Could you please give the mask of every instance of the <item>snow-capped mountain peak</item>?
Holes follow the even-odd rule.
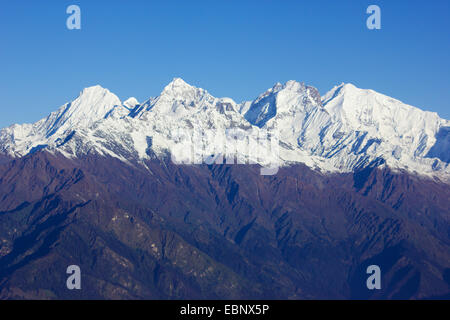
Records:
[[[123,105],[126,107],[131,110],[133,109],[140,104],[138,100],[134,97],[131,97],[129,98],[123,102]]]
[[[443,170],[448,172],[448,163],[444,160],[446,156],[433,159],[429,152],[439,141],[438,132],[450,125],[450,121],[440,118],[436,113],[421,110],[415,107],[405,104],[398,100],[368,89],[361,89],[351,84],[342,84],[335,87],[322,97],[324,107],[330,115],[333,124],[327,131],[332,135],[332,139],[342,147],[346,145],[349,149],[348,154],[361,154],[365,156],[371,155],[383,158],[390,167],[405,168],[419,172],[423,172],[422,165],[426,164],[430,171],[436,171]],[[450,149],[443,153],[448,154]]]
[[[397,136],[401,139],[406,139],[415,136],[417,139],[422,133],[433,137],[440,126],[445,124],[447,121],[438,117],[437,113],[424,111],[412,106],[405,104],[398,100],[379,93],[372,90],[358,88],[351,84],[345,84],[335,88],[323,96],[323,101],[324,107],[335,120],[341,122],[343,126],[358,130],[366,131],[371,134],[376,135],[380,135],[386,139]],[[405,141],[409,144],[412,141]],[[431,139],[427,143],[432,143]]]
[[[55,131],[63,127],[65,128],[77,126],[84,127],[88,126],[95,122],[104,118],[116,107],[122,104],[119,98],[108,90],[98,85],[86,88],[85,88],[75,100],[62,106],[59,110],[49,115],[49,116],[46,120],[46,126],[52,130],[50,131]]]
[[[179,116],[184,116],[192,114],[199,106],[203,106],[207,104],[212,104],[215,98],[210,95],[205,89],[199,88],[188,84],[180,78],[174,78],[163,90],[158,97],[149,99],[148,101],[143,104],[143,107],[140,113],[137,117],[144,119],[148,118],[148,112],[160,114],[173,114]]]
[[[199,88],[193,86],[185,82],[183,79],[179,78],[174,78],[164,89],[161,94],[161,96],[169,96],[175,98],[185,98],[196,94],[202,92],[206,92],[206,90]]]
[[[291,80],[282,85],[279,82],[258,97],[245,111],[244,117],[251,123],[259,127],[263,127],[273,118],[288,117],[292,120],[299,117],[304,117],[308,111],[307,109],[322,107],[322,105],[319,92],[314,87],[307,86],[302,82]],[[270,121],[274,122],[275,120]]]
[[[117,96],[101,86],[95,86],[84,89],[76,99],[68,103],[35,124],[16,125],[0,130],[0,152],[13,157],[22,156],[43,148],[70,156],[93,152],[118,158],[127,161],[131,159],[142,160],[151,155],[166,154],[181,146],[175,135],[180,129],[193,134],[208,130],[218,135],[233,127],[254,132],[267,132],[278,137],[281,146],[280,153],[271,157],[277,157],[280,165],[301,162],[320,170],[348,172],[380,160],[392,168],[412,171],[450,181],[450,171],[448,159],[450,159],[450,121],[439,118],[436,113],[423,111],[372,90],[360,89],[349,83],[338,85],[321,97],[315,88],[296,81],[289,81],[284,84],[278,83],[252,101],[236,104],[231,98],[215,98],[205,90],[188,84],[180,78],[176,78],[164,88],[160,95],[141,104],[133,97],[122,103]],[[214,136],[203,141],[205,145],[214,147]],[[209,150],[210,154],[225,153],[226,149]]]
[[[185,88],[189,89],[194,87],[185,82],[182,78],[176,77],[174,78],[173,78],[171,82],[165,87],[163,91],[172,89],[177,88]]]

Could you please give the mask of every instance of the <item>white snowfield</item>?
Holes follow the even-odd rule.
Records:
[[[265,165],[277,162],[281,167],[301,162],[312,168],[324,172],[350,172],[372,164],[386,165],[395,170],[404,170],[450,183],[450,121],[440,118],[435,112],[427,112],[371,90],[360,89],[350,84],[340,84],[321,97],[316,89],[296,81],[289,81],[283,85],[278,83],[255,100],[238,104],[229,98],[214,98],[206,90],[189,85],[179,78],[175,78],[158,97],[150,99],[141,104],[133,97],[122,103],[119,98],[108,90],[98,86],[90,87],[83,90],[77,99],[64,105],[44,119],[33,124],[13,125],[0,131],[0,153],[14,157],[21,157],[44,148],[50,152],[59,153],[71,158],[91,154],[115,157],[128,163],[142,162],[150,158],[170,155],[176,150],[193,147],[180,138],[180,133],[203,140],[192,142],[203,147],[190,149],[196,160],[221,154],[226,156],[231,152],[229,148],[217,142],[230,128],[253,133],[250,144],[235,139],[235,151],[240,162],[258,163]],[[276,137],[279,141],[279,149],[275,151],[258,139],[254,139],[255,133]]]

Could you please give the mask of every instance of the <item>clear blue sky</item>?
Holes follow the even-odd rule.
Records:
[[[361,88],[370,88],[426,110],[436,111],[444,118],[450,119],[450,0],[421,1],[415,0],[364,1],[356,0],[310,0],[306,1],[228,0],[187,1],[113,0],[54,1],[0,0],[0,128],[15,123],[34,122],[78,95],[82,88],[96,84],[106,87],[123,99],[134,96],[141,101],[151,96],[156,96],[173,77],[181,77],[189,83],[206,89],[215,96],[229,96],[238,102],[252,99],[275,83],[295,79],[317,87],[322,94],[340,82],[350,82]],[[366,29],[366,8],[371,4],[380,5],[382,15],[382,30],[371,30]],[[68,30],[66,26],[66,8],[73,3],[81,7],[82,30]]]

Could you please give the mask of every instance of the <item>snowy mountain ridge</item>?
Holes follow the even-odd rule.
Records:
[[[177,136],[177,132],[188,132],[194,136],[202,136],[203,154],[196,154],[199,150],[193,150],[194,156],[198,158],[231,152],[225,147],[217,144],[217,136],[226,134],[229,129],[276,135],[279,141],[279,151],[275,154],[257,139],[253,139],[254,154],[265,154],[266,158],[252,157],[251,161],[262,164],[277,162],[281,165],[302,163],[325,172],[351,172],[359,168],[376,164],[450,181],[450,121],[440,118],[436,113],[424,111],[372,90],[359,89],[351,84],[340,84],[321,97],[315,88],[296,81],[289,81],[284,84],[278,83],[252,101],[237,103],[229,98],[216,98],[203,89],[191,86],[178,77],[164,88],[159,96],[140,103],[133,97],[122,103],[119,98],[108,90],[98,86],[90,87],[83,90],[77,99],[62,106],[47,117],[33,124],[14,125],[0,130],[0,153],[12,157],[21,157],[42,149],[69,157],[92,154],[115,157],[127,162],[141,162],[146,159],[172,154],[178,149],[187,147]],[[244,154],[245,143],[236,142],[236,152]],[[214,134],[200,135],[206,131]]]

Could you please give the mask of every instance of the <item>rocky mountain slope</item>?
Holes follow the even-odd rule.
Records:
[[[285,299],[366,298],[396,299],[450,297],[450,213],[448,205],[450,187],[446,184],[384,169],[374,168],[349,174],[321,174],[303,165],[284,167],[274,176],[261,176],[257,166],[239,165],[175,165],[170,161],[146,160],[146,166],[132,167],[113,157],[88,156],[82,159],[71,159],[40,151],[0,166],[0,298],[72,299],[111,298],[115,299],[220,298],[244,299],[257,298]],[[382,289],[371,291],[366,288],[366,267],[373,264],[379,265],[382,272]],[[82,290],[68,290],[65,285],[67,265],[79,265],[82,273]]]

